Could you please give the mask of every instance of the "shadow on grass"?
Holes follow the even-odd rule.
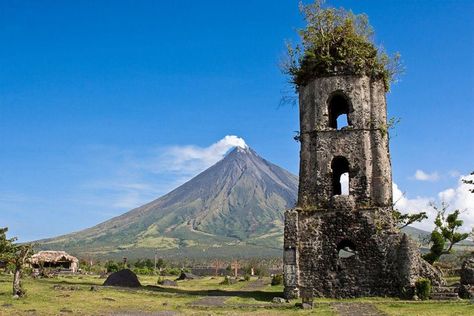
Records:
[[[280,292],[251,291],[235,290],[188,290],[176,288],[163,287],[151,285],[148,285],[141,288],[152,291],[164,293],[181,294],[187,295],[206,296],[238,297],[243,298],[252,298],[258,301],[263,301],[268,302],[272,300],[275,296],[281,296],[284,294]]]

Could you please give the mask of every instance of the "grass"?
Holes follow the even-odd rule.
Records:
[[[157,276],[139,276],[143,287],[139,289],[129,289],[105,287],[100,286],[105,281],[97,276],[65,276],[47,279],[39,279],[25,278],[23,284],[28,293],[25,298],[15,300],[11,296],[11,275],[0,275],[0,316],[29,314],[46,315],[73,314],[78,315],[109,315],[115,313],[172,311],[187,315],[277,315],[336,315],[331,306],[332,302],[348,302],[371,303],[379,309],[389,315],[474,315],[474,305],[470,305],[468,301],[452,302],[420,302],[402,301],[390,298],[368,298],[347,300],[319,299],[315,300],[317,307],[312,310],[303,310],[295,308],[293,304],[300,301],[294,300],[288,304],[276,305],[271,303],[271,299],[276,296],[282,296],[282,286],[272,286],[268,285],[255,289],[244,289],[250,282],[240,282],[230,285],[219,285],[223,277],[207,277],[196,280],[178,281],[178,287],[156,287]],[[209,296],[222,296],[224,306],[211,307],[194,307],[187,305]],[[53,286],[59,284],[66,288],[72,286],[74,290],[62,289],[54,289]],[[92,285],[98,286],[98,291],[90,291]],[[253,277],[251,282],[257,280]]]

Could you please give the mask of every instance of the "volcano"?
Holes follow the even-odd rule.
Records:
[[[145,257],[158,252],[166,256],[275,256],[281,255],[284,211],[296,204],[298,185],[298,178],[284,169],[264,159],[249,147],[236,147],[217,163],[167,194],[151,202],[88,229],[54,238],[38,241],[39,248],[65,250],[76,255],[100,257]]]

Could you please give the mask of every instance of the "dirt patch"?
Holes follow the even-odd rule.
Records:
[[[375,308],[372,304],[366,303],[331,303],[331,307],[336,310],[339,315],[344,316],[385,316],[386,314],[382,312]]]

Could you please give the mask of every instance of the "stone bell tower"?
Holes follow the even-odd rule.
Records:
[[[431,278],[435,284],[442,281],[437,272],[420,257],[417,247],[406,235],[400,234],[392,218],[392,182],[387,127],[385,87],[382,80],[375,80],[365,76],[333,76],[314,79],[299,89],[300,125],[300,169],[298,205],[285,213],[284,255],[285,297],[347,297],[389,295],[400,295],[412,291],[416,280],[421,276]],[[341,128],[341,118],[345,119],[345,126]]]

